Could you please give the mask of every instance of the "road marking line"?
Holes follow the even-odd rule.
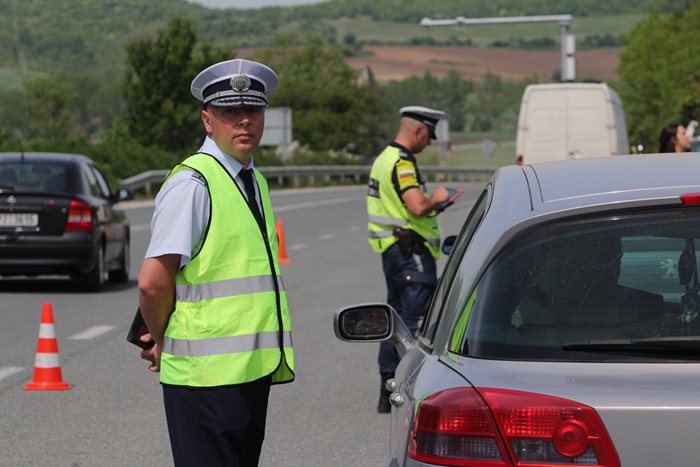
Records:
[[[115,327],[113,326],[107,326],[101,325],[103,326],[94,326],[87,329],[68,338],[70,339],[77,340],[87,340],[92,339],[96,337],[109,331]]]
[[[130,226],[130,231],[133,232],[137,232],[150,230],[150,224],[142,224],[138,225],[134,225]]]
[[[363,227],[357,226],[351,226],[349,229],[349,231],[354,231],[352,232],[360,230]]]
[[[336,236],[333,234],[323,234],[325,235],[321,235],[320,239],[324,240],[328,240],[333,238]]]
[[[301,209],[306,208],[314,207],[337,204],[356,201],[365,199],[362,197],[354,196],[352,197],[344,197],[326,200],[309,202],[300,203],[287,205],[278,207],[273,207],[274,213],[278,213]]]
[[[294,244],[289,247],[289,250],[293,251],[302,249],[306,247],[308,245],[304,244]]]
[[[24,367],[3,367],[5,368],[0,368],[0,380],[1,380],[12,375],[24,370]]]

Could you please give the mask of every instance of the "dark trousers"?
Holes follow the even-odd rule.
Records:
[[[388,291],[387,303],[395,309],[410,331],[414,334],[419,322],[427,313],[437,282],[436,262],[428,251],[414,254],[406,259],[402,256],[396,244],[382,254],[382,263]],[[378,360],[380,374],[393,374],[399,361],[398,353],[392,343],[382,341],[379,351]]]
[[[236,386],[216,388],[198,388],[163,386],[164,402],[168,428],[175,466],[180,467],[202,466],[257,467],[264,437],[266,417],[271,378],[267,377],[256,381]]]

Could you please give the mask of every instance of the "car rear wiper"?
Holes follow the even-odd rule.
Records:
[[[637,352],[642,351],[646,352],[651,351],[687,352],[689,351],[700,352],[700,336],[669,336],[667,337],[658,337],[631,339],[612,339],[590,340],[579,342],[564,344],[560,347],[564,350],[580,351],[609,351],[613,352],[624,351]]]

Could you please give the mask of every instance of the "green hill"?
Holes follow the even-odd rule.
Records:
[[[176,16],[187,18],[195,25],[202,41],[231,48],[267,45],[279,34],[317,33],[330,43],[416,43],[427,35],[417,24],[424,17],[437,18],[503,16],[568,13],[575,16],[574,28],[580,41],[589,36],[612,37],[614,43],[645,14],[653,10],[656,0],[491,0],[487,2],[476,0],[333,0],[317,4],[289,7],[273,7],[250,10],[210,9],[181,0],[0,0],[0,64],[0,89],[19,83],[18,73],[44,72],[55,73],[95,73],[107,76],[118,73],[124,58],[123,44],[154,33],[165,26],[169,18]],[[520,37],[501,39],[510,29],[487,28],[473,29],[465,33],[444,28],[429,35],[431,41],[438,43],[462,42],[477,45],[490,45],[499,41],[501,46],[551,47],[558,38],[556,28],[545,33],[541,29],[524,27],[514,29]],[[609,30],[601,30],[600,24],[609,24]],[[385,31],[400,31],[390,35]],[[580,18],[580,28],[575,18]]]

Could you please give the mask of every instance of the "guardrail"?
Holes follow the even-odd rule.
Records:
[[[289,186],[293,187],[310,186],[316,186],[317,180],[322,180],[324,184],[330,184],[335,180],[341,183],[352,182],[357,184],[365,182],[368,178],[371,166],[272,166],[258,168],[271,184],[281,187]],[[480,181],[488,179],[497,168],[474,168],[439,166],[421,166],[419,171],[430,181]],[[120,185],[133,191],[144,189],[147,196],[151,196],[154,190],[158,188],[169,170],[151,170],[120,180]]]

